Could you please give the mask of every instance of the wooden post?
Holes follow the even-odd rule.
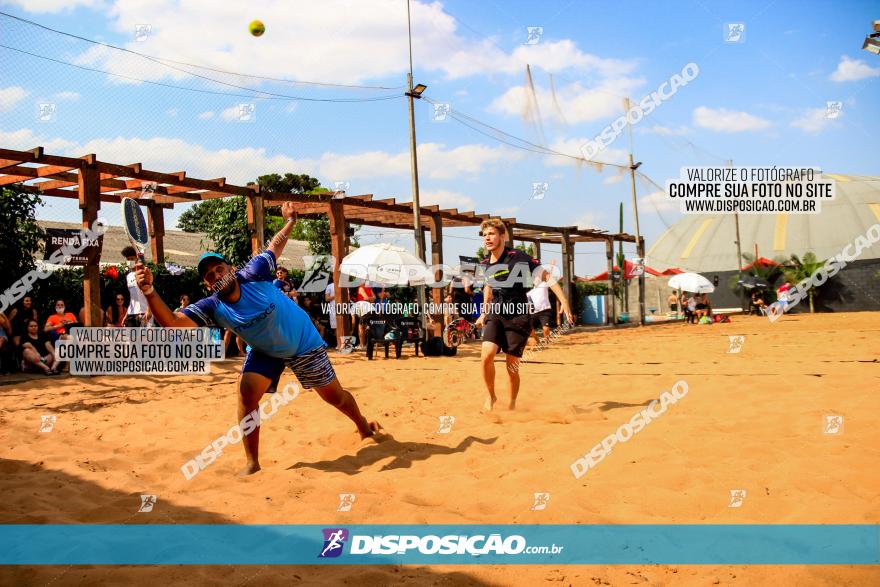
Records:
[[[563,290],[570,307],[574,308],[572,301],[572,289],[571,285],[572,275],[571,268],[572,246],[569,240],[569,231],[563,230],[561,234],[561,238],[563,269]],[[577,316],[574,321],[577,321]]]
[[[432,265],[443,265],[442,233],[442,218],[435,213],[430,216],[431,260]],[[432,298],[435,305],[439,305],[443,303],[443,297],[444,289],[441,287],[435,287],[432,291]],[[434,336],[442,336],[442,315],[440,320],[435,319],[434,330]],[[442,271],[436,270],[434,276],[435,281],[439,281],[442,275]]]
[[[541,244],[538,240],[533,243],[534,244],[535,256],[536,259],[541,260]]]
[[[342,260],[347,255],[347,245],[346,224],[344,212],[344,203],[340,201],[333,201],[329,203],[328,212],[330,222],[331,244],[331,253],[334,258],[333,277],[335,296],[335,301],[337,308],[341,305],[347,306],[349,301],[348,288],[340,288],[340,267]],[[352,329],[349,313],[337,313],[336,321],[337,325],[336,333],[337,339],[337,348],[342,348],[342,336],[350,336]]]
[[[100,175],[95,165],[95,157],[91,154],[86,164],[81,167],[78,177],[78,188],[79,206],[82,211],[82,224],[84,229],[90,229],[97,219],[100,206]],[[84,307],[89,308],[85,315],[85,326],[103,326],[103,312],[101,303],[99,259],[95,260],[84,267],[83,291],[84,299]]]
[[[513,235],[513,230],[511,225],[505,222],[504,224],[506,231],[507,238],[505,246],[509,248],[514,248]]]
[[[614,283],[613,278],[614,254],[614,237],[605,240],[606,248],[606,253],[608,269],[608,294],[606,298],[606,318],[612,326],[616,326],[616,307],[613,288]]]
[[[644,269],[638,278],[639,294],[640,322],[641,325],[645,325],[646,321],[645,310],[645,290],[646,286],[645,281],[645,273]],[[645,251],[645,243],[643,237],[638,237],[637,250],[638,257],[642,260],[643,267],[646,266]]]
[[[247,224],[251,239],[251,247],[253,256],[259,254],[265,246],[264,223],[264,203],[263,198],[260,194],[260,185],[253,186],[254,194],[246,196],[247,202]]]
[[[147,204],[151,242],[152,261],[157,264],[164,263],[164,238],[165,234],[164,219],[164,211],[161,205],[148,200]]]

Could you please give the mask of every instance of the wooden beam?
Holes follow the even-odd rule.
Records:
[[[164,238],[165,234],[164,215],[162,207],[149,200],[147,204],[151,242],[151,249],[153,262],[159,264],[164,263]]]
[[[84,229],[91,229],[97,220],[101,202],[99,178],[97,169],[93,166],[85,166],[80,169],[78,188],[78,194],[79,204],[82,211],[82,224]],[[101,301],[100,282],[100,259],[97,257],[84,267],[83,291],[85,312],[85,326],[103,326],[103,313]]]
[[[259,254],[265,246],[264,221],[264,201],[258,190],[253,192],[246,198],[247,214],[247,225],[250,236],[252,254],[255,255]]]
[[[613,287],[614,283],[613,278],[614,254],[614,242],[613,238],[607,238],[605,242],[606,246],[606,251],[608,278],[608,291],[606,297],[606,323],[616,327],[617,323],[615,297]]]
[[[331,244],[331,253],[334,259],[333,278],[336,307],[343,305],[347,306],[349,300],[348,289],[340,287],[340,264],[346,253],[345,248],[345,227],[346,223],[343,203],[339,201],[334,201],[328,204],[328,213],[330,222]],[[342,348],[343,336],[349,336],[351,332],[350,314],[344,313],[338,313],[336,318],[337,326],[337,348]]]
[[[568,238],[568,231],[563,228],[562,235],[562,239],[561,243],[562,247],[563,275],[563,288],[564,294],[569,303],[573,308],[572,299],[572,282],[571,259],[573,256],[572,246]]]
[[[443,225],[442,218],[439,214],[435,213],[429,217],[429,225],[431,244],[431,264],[439,266],[443,264]],[[440,287],[432,288],[432,297],[434,304],[438,306],[443,303],[444,297],[444,288]],[[443,327],[442,320],[435,319],[434,326],[434,336],[441,336]],[[434,276],[435,281],[439,281],[442,276],[442,272],[437,270]]]

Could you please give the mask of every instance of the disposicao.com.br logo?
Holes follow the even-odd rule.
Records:
[[[334,558],[343,553],[345,543],[350,541],[349,555],[404,555],[408,554],[435,555],[478,555],[560,554],[565,547],[554,544],[547,546],[528,546],[525,538],[520,535],[510,535],[503,538],[501,534],[451,535],[351,535],[346,528],[324,528],[323,533],[323,547],[317,558]]]

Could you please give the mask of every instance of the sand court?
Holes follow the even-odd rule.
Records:
[[[772,324],[765,318],[735,316],[732,323],[707,326],[677,324],[568,334],[523,365],[517,411],[505,411],[507,389],[498,357],[498,412],[483,414],[478,344],[461,346],[458,357],[367,361],[362,356],[333,354],[333,362],[342,384],[355,394],[365,415],[382,423],[388,436],[381,442],[361,441],[347,419],[308,391],[280,408],[261,432],[262,471],[244,480],[235,476],[245,460],[240,446],[230,446],[208,467],[188,482],[179,468],[234,424],[238,360],[215,364],[211,376],[77,377],[37,378],[0,387],[2,519],[4,523],[311,524],[510,524],[876,524],[880,519],[880,431],[875,424],[880,405],[880,313],[789,315]],[[160,580],[169,584],[369,584],[506,585],[510,584],[865,585],[880,582],[880,569],[861,566],[469,566],[199,567],[21,567],[0,569],[4,584],[85,584]],[[570,466],[677,383],[686,380],[688,393],[636,433],[617,445],[578,479]],[[152,512],[138,512],[144,494],[157,496]],[[534,510],[535,493],[550,494],[545,509]],[[341,494],[354,494],[349,511],[339,511]],[[733,335],[744,336],[739,353],[728,353]],[[56,416],[50,432],[39,432],[43,416]],[[734,508],[731,491],[744,491]],[[296,381],[287,371],[281,385]]]

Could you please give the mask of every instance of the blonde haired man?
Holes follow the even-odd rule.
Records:
[[[484,300],[476,326],[482,329],[482,367],[487,396],[484,409],[491,412],[497,400],[494,387],[495,372],[494,359],[499,350],[505,353],[510,386],[509,410],[515,409],[519,386],[519,364],[531,330],[531,313],[526,292],[528,279],[540,265],[538,261],[520,250],[506,247],[507,229],[500,219],[487,219],[481,225],[481,232],[488,257],[481,262],[485,272]],[[565,317],[573,324],[573,318],[568,301],[557,281],[551,280],[548,284],[562,304]]]

